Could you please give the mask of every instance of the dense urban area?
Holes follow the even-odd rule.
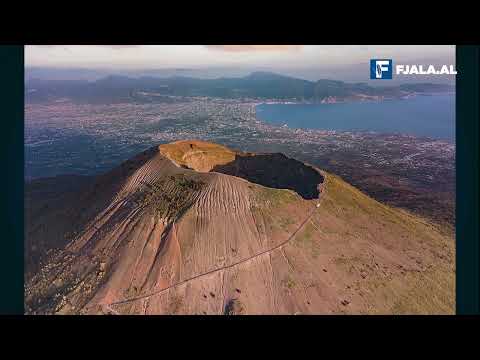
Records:
[[[160,101],[111,104],[83,104],[64,99],[40,103],[27,103],[25,107],[25,180],[69,173],[88,175],[102,173],[141,151],[154,145],[184,139],[201,139],[223,144],[240,151],[265,152],[281,152],[338,175],[380,201],[409,210],[445,225],[450,232],[454,228],[455,194],[455,145],[446,141],[396,134],[381,134],[370,132],[340,132],[305,129],[291,129],[285,126],[273,126],[257,119],[255,109],[259,101],[244,99],[224,99],[209,97],[169,97]]]

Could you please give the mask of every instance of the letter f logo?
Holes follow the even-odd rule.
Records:
[[[370,78],[373,79],[392,79],[392,68],[393,68],[391,59],[371,59],[370,64]]]

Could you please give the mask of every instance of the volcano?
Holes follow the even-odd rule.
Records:
[[[33,314],[311,314],[453,314],[455,310],[454,240],[436,225],[404,211],[379,203],[337,177],[315,167],[280,154],[238,152],[221,145],[200,141],[180,141],[153,147],[104,174],[96,177],[64,176],[32,181],[25,187],[25,313]]]

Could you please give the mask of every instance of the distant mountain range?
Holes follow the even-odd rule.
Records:
[[[417,93],[425,93],[448,92],[454,91],[454,86],[446,84],[420,83],[374,87],[364,83],[348,83],[341,81],[323,79],[316,81],[310,81],[268,72],[254,72],[247,76],[234,78],[201,79],[192,77],[174,76],[165,78],[147,77],[108,76],[95,81],[79,80],[52,80],[30,79],[26,81],[25,98],[26,102],[41,102],[61,98],[69,98],[75,101],[86,102],[122,102],[127,101],[154,102],[165,101],[173,96],[189,97],[202,96],[225,98],[273,99],[280,100],[323,102],[332,102],[346,100],[396,98],[407,96]]]

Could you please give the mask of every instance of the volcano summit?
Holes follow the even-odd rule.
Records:
[[[95,177],[66,176],[32,181],[26,185],[25,308],[28,314],[285,314],[454,313],[454,240],[434,225],[407,212],[386,206],[368,197],[336,176],[281,154],[263,154],[236,152],[223,146],[201,141],[180,141],[151,148],[105,174]]]

